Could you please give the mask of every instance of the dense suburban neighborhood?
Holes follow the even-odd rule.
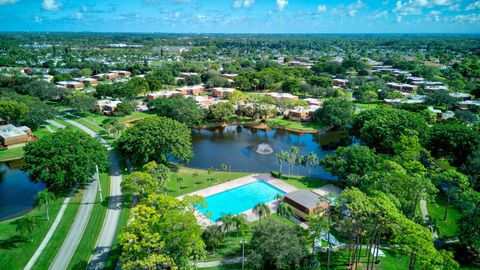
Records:
[[[0,269],[253,269],[305,270],[324,269],[396,269],[423,270],[480,269],[480,37],[476,34],[302,34],[201,34],[98,32],[26,32],[0,31]],[[396,3],[397,24],[413,15],[441,6],[447,12],[463,12],[469,16],[480,10],[479,1],[411,1]],[[316,4],[315,21],[331,9],[342,23],[367,5],[361,0],[337,4]],[[260,1],[232,1],[230,9],[248,14]],[[71,7],[69,1],[41,1],[43,12]],[[164,1],[166,6],[202,8],[198,1]],[[282,14],[290,1],[276,1],[277,7],[268,12],[273,18]],[[88,12],[94,12],[84,4],[74,16],[79,24]],[[0,23],[6,9],[23,3],[0,1]],[[164,20],[182,16],[161,11]],[[371,16],[371,20],[388,16],[388,12]],[[149,8],[159,4],[154,1],[144,1]],[[133,13],[117,21],[138,18]],[[386,0],[381,6],[393,5]]]

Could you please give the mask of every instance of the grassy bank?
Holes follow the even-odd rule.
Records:
[[[183,167],[179,167],[170,174],[170,179],[167,184],[167,190],[168,194],[174,197],[182,195],[211,186],[215,185],[235,179],[249,175],[251,173],[238,172],[234,172],[216,171],[210,174],[205,170],[195,169]],[[181,177],[182,181],[176,181]],[[197,178],[194,174],[198,174]]]
[[[293,131],[306,132],[317,132],[324,129],[328,127],[326,124],[322,123],[308,122],[292,121],[285,119],[281,116],[278,116],[278,117],[267,119],[267,125],[271,128],[280,128]]]
[[[68,233],[77,213],[78,209],[80,205],[83,194],[83,190],[80,190],[72,197],[61,221],[55,232],[41,255],[39,257],[36,263],[32,269],[48,269],[51,263],[54,259],[57,253],[64,241]]]
[[[441,192],[437,195],[436,204],[427,203],[427,207],[429,215],[438,228],[440,238],[447,238],[456,237],[458,228],[457,222],[462,216],[461,212],[455,207],[453,202],[450,202],[448,210],[447,219],[448,220],[444,221],[444,216],[446,201],[446,196]]]
[[[108,173],[100,173],[100,181],[102,189],[103,202],[100,201],[100,196],[98,192],[97,195],[96,200],[91,213],[89,221],[82,238],[68,266],[68,269],[84,269],[88,263],[91,255],[92,255],[96,245],[98,237],[101,231],[108,207],[108,203],[110,191],[110,178]]]

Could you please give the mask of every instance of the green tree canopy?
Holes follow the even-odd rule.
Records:
[[[193,126],[200,123],[204,118],[205,114],[203,109],[198,106],[193,98],[185,98],[181,95],[175,95],[172,97],[167,99],[161,98],[155,100],[148,105],[154,108],[155,112],[160,116],[168,117],[183,123],[189,126]]]
[[[327,100],[324,104],[323,108],[316,110],[314,116],[314,120],[318,122],[322,122],[335,127],[342,127],[346,125],[350,124],[353,118],[353,106],[352,102],[346,99],[342,98],[335,98]]]
[[[182,161],[189,161],[193,156],[190,131],[186,125],[174,120],[164,117],[150,117],[140,121],[123,132],[118,141],[118,146],[120,150],[126,157],[130,159],[133,164],[140,166],[150,161],[166,162],[169,157]]]
[[[71,189],[75,184],[84,184],[90,181],[96,170],[96,164],[100,168],[104,168],[108,166],[107,150],[95,139],[79,131],[68,128],[57,132],[38,141],[30,143],[25,146],[24,164],[22,168],[29,173],[33,181],[40,182],[44,182],[50,190],[54,191]]]
[[[248,248],[249,252],[247,261],[248,265],[254,269],[300,269],[307,258],[308,252],[306,246],[306,241],[302,234],[298,229],[273,221],[269,221],[262,223],[253,231],[252,238]]]

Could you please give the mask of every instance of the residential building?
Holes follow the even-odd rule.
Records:
[[[75,80],[82,83],[86,86],[90,86],[89,85],[93,86],[98,84],[98,80],[94,78],[76,78]]]
[[[111,114],[115,111],[117,107],[122,101],[101,100],[100,100],[98,100],[96,106],[97,104],[97,111],[101,112],[104,114]]]
[[[342,87],[346,87],[348,83],[348,80],[344,79],[334,79],[332,80],[333,86]]]
[[[323,101],[319,99],[313,98],[304,98],[306,99],[302,99],[308,103],[308,105],[312,106],[316,106],[323,107]]]
[[[418,86],[417,85],[413,85],[401,83],[397,83],[391,82],[386,85],[391,89],[410,93],[418,90]]]
[[[33,136],[31,131],[29,127],[23,126],[17,127],[11,124],[0,125],[0,138],[1,148],[13,148],[23,146],[27,142],[32,140]]]
[[[80,82],[74,81],[60,81],[56,83],[59,87],[69,90],[77,90],[82,89],[84,88],[84,84]]]
[[[115,71],[110,71],[110,73],[118,74],[119,78],[129,78],[131,76],[131,72],[123,70],[113,70]]]
[[[159,98],[169,98],[176,94],[180,94],[176,91],[160,91],[156,92],[147,94],[146,98],[151,101],[156,99]]]
[[[310,106],[307,108],[301,107],[297,107],[288,111],[288,115],[287,116],[289,120],[296,121],[309,121],[312,119],[314,112],[320,108],[319,106]]]
[[[232,88],[214,87],[216,88],[211,88],[210,90],[212,94],[212,96],[220,98],[226,98],[228,95],[229,94],[233,93],[236,89]]]
[[[180,94],[185,95],[198,95],[204,93],[205,93],[206,89],[203,85],[194,85],[192,86],[184,86],[176,89],[175,91]]]
[[[325,209],[329,207],[329,204],[327,200],[322,198],[323,197],[319,195],[310,190],[303,189],[299,189],[289,193],[287,193],[284,197],[283,201],[293,207],[294,216],[296,216],[305,221],[309,215],[316,214],[322,214]]]
[[[93,78],[94,78],[98,80],[114,80],[120,78],[120,75],[116,73],[101,73],[93,76]]]

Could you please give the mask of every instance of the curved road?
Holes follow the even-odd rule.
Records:
[[[87,269],[103,269],[114,242],[118,227],[120,218],[122,200],[121,187],[122,175],[119,158],[115,152],[107,142],[96,133],[82,124],[66,118],[60,117],[63,120],[79,128],[91,136],[97,138],[109,151],[109,158],[111,162],[110,173],[110,182],[111,180],[110,191],[109,204],[100,235],[99,235],[94,252],[91,257]]]

